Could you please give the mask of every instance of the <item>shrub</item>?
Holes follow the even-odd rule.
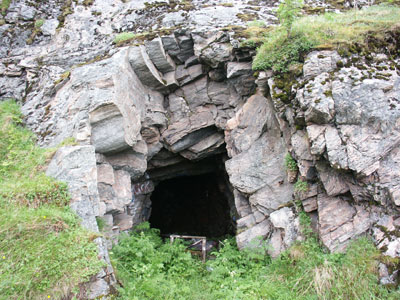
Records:
[[[220,249],[212,253],[212,258],[203,264],[196,258],[184,251],[185,247],[182,242],[170,245],[168,240],[164,243],[155,229],[150,229],[147,223],[144,230],[122,237],[120,243],[112,249],[112,262],[124,287],[120,289],[120,299],[181,299],[190,300],[209,299],[213,300],[226,299],[250,300],[269,299],[292,300],[321,299],[333,300],[340,299],[398,299],[400,291],[389,292],[385,287],[379,285],[376,274],[379,255],[371,240],[364,238],[353,242],[346,254],[330,254],[321,247],[313,234],[306,234],[307,240],[297,243],[272,261],[265,253],[265,247],[248,249],[239,251],[233,238],[223,240]],[[310,219],[304,214],[301,218],[302,227],[310,228]]]
[[[277,72],[288,72],[290,65],[301,62],[305,53],[306,53],[316,45],[316,43],[309,39],[301,33],[293,33],[290,37],[281,29],[277,29],[270,32],[261,47],[257,49],[257,54],[253,62],[253,70],[262,70],[271,69]]]
[[[281,2],[278,8],[277,12],[277,16],[279,20],[281,25],[285,28],[288,34],[289,35],[290,35],[292,27],[292,25],[297,17],[300,15],[301,9],[303,5],[303,1],[301,0],[283,0],[285,1]]]

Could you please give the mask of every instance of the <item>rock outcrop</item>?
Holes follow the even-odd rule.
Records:
[[[38,142],[45,147],[57,145],[67,138],[73,137],[79,145],[59,149],[48,168],[47,174],[68,183],[72,198],[71,206],[81,218],[85,227],[97,233],[96,217],[104,219],[106,240],[99,238],[97,242],[102,259],[109,262],[107,250],[121,233],[150,218],[151,212],[151,194],[158,182],[176,176],[207,173],[217,167],[209,158],[220,154],[229,180],[229,190],[232,197],[231,214],[236,217],[238,247],[254,246],[264,239],[270,244],[270,255],[276,256],[302,237],[298,214],[300,209],[312,216],[315,231],[324,245],[331,251],[343,251],[351,240],[361,235],[371,235],[379,248],[389,256],[400,257],[399,219],[400,195],[400,87],[399,58],[389,57],[385,49],[366,58],[358,54],[346,58],[331,50],[311,52],[306,58],[301,72],[288,80],[274,77],[271,72],[252,72],[251,61],[256,49],[241,47],[238,27],[245,25],[248,19],[260,19],[269,24],[275,23],[273,4],[267,1],[236,1],[232,6],[220,1],[181,1],[158,2],[105,0],[85,1],[25,1],[12,2],[0,23],[0,99],[15,98],[21,100],[26,123],[38,136]],[[111,264],[92,281],[91,299],[107,295],[114,280],[112,269]],[[136,33],[131,41],[113,44],[114,36],[127,31]],[[284,166],[288,153],[297,165],[293,170]],[[33,27],[34,20],[45,19],[40,29]]]

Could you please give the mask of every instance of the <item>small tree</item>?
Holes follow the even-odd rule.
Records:
[[[283,0],[285,1],[281,2],[277,10],[277,16],[280,22],[285,28],[287,32],[288,36],[290,36],[294,20],[300,15],[301,10],[303,6],[303,1],[301,0]]]

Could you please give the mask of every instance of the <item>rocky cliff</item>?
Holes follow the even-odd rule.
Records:
[[[182,1],[156,2],[107,0],[83,1],[11,1],[0,21],[0,98],[16,98],[22,102],[26,123],[37,135],[41,146],[54,146],[72,136],[80,145],[61,148],[50,163],[47,173],[68,183],[73,200],[71,206],[82,218],[85,227],[98,231],[95,217],[102,217],[111,229],[108,235],[112,237],[150,218],[152,190],[160,181],[184,174],[203,174],[215,168],[215,164],[201,163],[214,156],[224,165],[229,181],[228,188],[232,196],[232,209],[237,219],[237,244],[243,248],[259,236],[271,243],[270,255],[275,256],[294,242],[302,239],[298,217],[299,207],[311,216],[314,228],[323,244],[331,251],[343,251],[350,240],[365,234],[372,236],[377,246],[389,256],[400,257],[399,218],[400,194],[400,151],[400,59],[390,55],[393,47],[399,51],[399,35],[386,33],[386,46],[372,53],[341,56],[337,51],[323,50],[309,53],[300,69],[285,77],[266,72],[253,72],[251,63],[256,49],[240,46],[243,28],[248,20],[262,20],[268,24],[277,22],[272,9],[278,4],[274,1]],[[93,281],[90,299],[107,294],[114,280],[111,266]],[[99,239],[98,244],[104,259],[108,262],[107,241]],[[127,31],[137,33],[128,39],[117,41],[117,35]],[[285,168],[285,159],[295,163]]]

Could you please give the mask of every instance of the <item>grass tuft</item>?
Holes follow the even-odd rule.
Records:
[[[124,32],[117,34],[114,39],[114,44],[119,44],[128,41],[133,40],[135,38],[135,34],[131,32]]]

